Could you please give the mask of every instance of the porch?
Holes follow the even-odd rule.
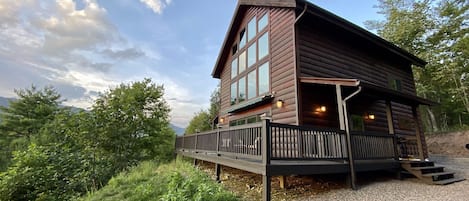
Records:
[[[301,175],[351,173],[351,164],[353,165],[353,171],[393,170],[397,171],[400,167],[399,158],[404,152],[397,147],[398,141],[396,135],[390,135],[386,133],[360,132],[351,133],[350,138],[353,162],[351,163],[347,146],[347,139],[345,131],[338,129],[330,129],[272,123],[268,118],[264,118],[260,123],[214,130],[207,132],[178,137],[176,141],[176,152],[180,155],[200,160],[208,161],[216,164],[217,179],[219,179],[220,165],[227,166],[263,175],[263,181],[264,189],[263,196],[266,200],[270,200],[270,182],[272,176],[291,175]]]

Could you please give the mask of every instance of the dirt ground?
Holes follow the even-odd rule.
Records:
[[[317,175],[313,176],[287,176],[287,185],[285,189],[281,189],[279,183],[279,178],[272,178],[272,200],[276,201],[293,200],[310,200],[310,198],[322,198],[329,199],[328,194],[339,191],[346,191],[349,187],[345,184],[346,175]],[[468,177],[468,175],[457,170],[461,169],[467,170],[466,164],[469,164],[469,151],[464,146],[469,143],[469,131],[459,132],[441,134],[427,135],[427,142],[430,159],[451,169],[458,169],[454,172],[463,173],[459,175]],[[221,180],[222,185],[227,189],[232,191],[246,201],[257,200],[261,200],[262,184],[262,176],[251,173],[227,167],[222,167]],[[375,172],[360,176],[359,185],[364,186],[370,186],[374,184],[380,185],[380,183],[387,182],[389,183],[396,182],[394,174],[386,172]],[[199,167],[214,178],[214,164],[206,162],[200,162]],[[459,163],[462,161],[466,163]],[[412,180],[406,182],[412,182]]]
[[[466,144],[469,144],[469,131],[463,131],[465,132],[460,132],[446,133],[440,134],[426,135],[426,138],[428,149],[429,154],[444,155],[454,157],[469,157],[469,151],[465,147]]]

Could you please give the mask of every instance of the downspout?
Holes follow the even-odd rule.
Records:
[[[301,108],[300,104],[302,104],[302,103],[299,99],[300,95],[301,97],[300,87],[298,79],[298,74],[299,68],[298,63],[299,65],[298,57],[299,59],[298,45],[296,27],[297,22],[301,19],[306,12],[308,7],[307,3],[305,3],[303,11],[296,18],[293,27],[292,25],[293,33],[294,56],[295,54],[294,62],[294,69],[295,86],[295,91],[296,117],[296,121],[297,125],[300,125],[302,121],[300,121],[300,114]]]
[[[348,117],[347,105],[347,101],[356,95],[361,92],[362,88],[363,87],[359,86],[357,91],[356,91],[345,98],[342,103],[343,104],[344,114],[345,127],[346,135],[347,147],[349,162],[351,178],[351,183],[352,189],[356,190],[356,175],[354,162],[352,149],[351,142],[351,137],[349,124]]]

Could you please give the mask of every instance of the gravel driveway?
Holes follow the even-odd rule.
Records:
[[[359,185],[359,190],[354,191],[348,188],[338,189],[315,195],[312,197],[304,197],[296,200],[300,201],[307,200],[368,200],[372,201],[379,200],[394,200],[437,201],[465,201],[469,200],[469,182],[468,180],[443,186],[433,185],[429,185],[421,182],[417,179],[413,178],[401,180],[400,180],[387,177],[383,178],[372,179],[364,184]],[[456,176],[463,177],[469,180],[469,158],[451,158],[439,155],[434,155],[429,158],[437,164],[442,165],[448,170],[456,172]]]

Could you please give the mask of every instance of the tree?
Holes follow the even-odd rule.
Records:
[[[173,150],[175,135],[169,125],[169,115],[170,109],[163,97],[164,93],[164,86],[157,86],[149,79],[145,79],[144,81],[127,84],[122,84],[116,88],[109,91],[98,98],[93,106],[92,112],[96,128],[96,140],[100,149],[116,163],[115,166],[117,170],[126,169],[128,166],[136,164],[138,161],[152,159],[164,161],[171,157]]]
[[[18,97],[18,99],[10,102],[9,107],[0,106],[0,119],[2,119],[0,126],[0,130],[4,134],[13,135],[17,137],[26,137],[28,140],[32,136],[38,133],[42,126],[54,118],[55,113],[59,110],[59,106],[61,102],[59,93],[52,87],[46,87],[42,89],[38,89],[33,85],[30,89],[14,90]]]
[[[185,134],[193,134],[199,132],[201,132],[213,129],[215,125],[213,125],[214,120],[218,117],[220,108],[220,88],[218,85],[212,93],[210,99],[210,107],[207,112],[206,110],[202,110],[195,114],[194,116],[189,123],[189,124],[185,131]]]
[[[211,123],[212,121],[211,116],[208,111],[202,110],[195,114],[195,115],[191,120],[189,123],[189,124],[185,131],[185,134],[192,134],[209,130],[213,129],[212,128]]]
[[[429,62],[425,68],[414,68],[414,73],[418,95],[442,103],[436,107],[424,107],[422,111],[424,122],[428,131],[436,131],[458,125],[469,124],[468,114],[469,110],[468,87],[466,77],[468,70],[468,53],[467,48],[469,44],[468,14],[469,2],[462,0],[441,0],[437,2],[429,0],[380,0],[378,5],[379,13],[385,16],[385,21],[367,21],[368,28],[377,30],[379,35]]]

